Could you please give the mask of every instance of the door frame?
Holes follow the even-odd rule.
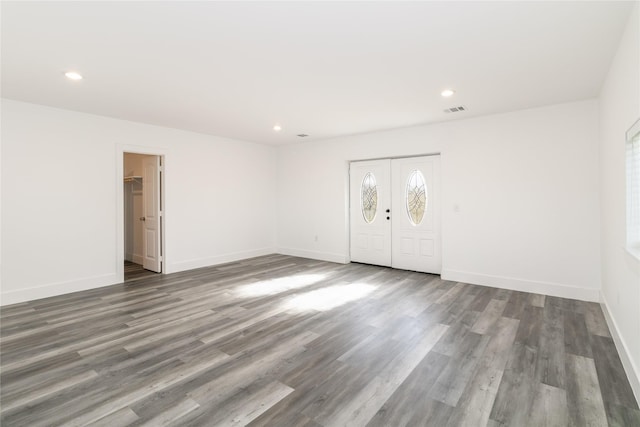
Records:
[[[116,208],[115,212],[116,218],[116,275],[119,284],[124,282],[125,241],[124,234],[124,188],[123,184],[124,170],[124,154],[126,153],[159,156],[161,160],[162,170],[160,177],[160,209],[162,213],[160,220],[160,244],[162,256],[161,269],[160,274],[167,274],[166,233],[166,204],[165,200],[166,182],[166,164],[167,154],[166,150],[160,148],[118,144],[116,148]]]
[[[414,154],[398,156],[388,156],[352,159],[347,160],[345,166],[346,170],[345,179],[345,217],[346,227],[345,234],[346,252],[345,263],[351,263],[351,210],[350,171],[350,166],[352,162],[357,162],[375,160],[388,160],[433,156],[440,156],[440,181],[439,192],[440,206],[438,206],[440,218],[440,229],[441,243],[440,247],[441,253],[441,271],[444,271],[444,253],[442,249],[444,246],[444,239],[442,209],[443,192],[442,177],[442,152],[432,152],[424,154]]]

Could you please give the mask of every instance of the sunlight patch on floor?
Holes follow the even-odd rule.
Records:
[[[240,286],[235,289],[236,295],[243,297],[251,297],[272,295],[294,289],[297,289],[314,284],[324,279],[327,276],[324,274],[303,274],[301,275],[287,276],[275,279],[267,280]]]
[[[287,309],[303,311],[310,310],[326,311],[350,302],[364,297],[374,291],[378,287],[372,285],[361,283],[354,283],[352,284],[336,285],[312,291],[293,297],[285,303]]]

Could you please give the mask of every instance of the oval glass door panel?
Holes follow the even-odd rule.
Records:
[[[412,225],[417,226],[422,222],[427,205],[427,196],[425,179],[422,173],[418,170],[414,170],[409,176],[406,188],[406,208],[409,219]]]
[[[364,219],[367,223],[371,223],[375,218],[377,210],[378,193],[375,176],[369,171],[364,177],[361,187],[361,208]]]

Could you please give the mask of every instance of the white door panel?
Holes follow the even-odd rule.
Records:
[[[390,161],[386,159],[373,161],[352,162],[350,166],[350,189],[351,257],[352,261],[385,266],[391,266],[391,227],[387,212],[390,207]]]
[[[426,156],[413,158],[397,159],[392,159],[392,267],[402,269],[441,274],[439,199],[439,176],[440,156]]]
[[[143,268],[156,272],[161,272],[161,267],[160,246],[161,242],[160,235],[161,220],[160,213],[160,156],[150,156],[143,159],[143,209],[144,215],[142,218],[144,226],[144,239]]]
[[[440,163],[440,156],[424,156],[422,157],[353,162],[350,166],[350,191],[351,257],[352,261],[387,266],[394,268],[441,274],[441,251],[439,193]],[[369,189],[371,182],[369,175],[375,177],[376,199],[375,216],[368,209],[371,195]]]

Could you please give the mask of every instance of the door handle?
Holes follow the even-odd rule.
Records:
[[[139,220],[142,221],[146,221],[146,218],[144,217],[140,217]]]
[[[386,209],[386,213],[390,213],[390,209]]]

